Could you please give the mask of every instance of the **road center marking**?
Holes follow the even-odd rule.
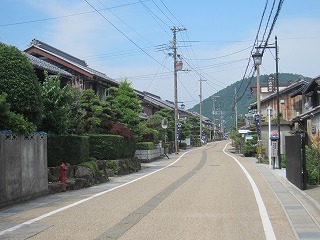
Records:
[[[233,156],[225,151],[226,147],[230,143],[226,144],[223,150],[224,153],[235,160],[236,163],[238,164],[245,174],[249,181],[253,190],[255,196],[262,222],[265,234],[267,240],[272,240],[276,239],[276,237],[270,220],[264,203],[258,188],[252,177],[239,161]]]

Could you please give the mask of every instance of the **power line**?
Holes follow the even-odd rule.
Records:
[[[151,15],[153,18],[157,23],[164,31],[165,32],[169,35],[170,35],[167,31],[167,30],[163,28],[163,26],[156,20],[158,19],[165,25],[170,29],[170,26],[166,23],[153,12],[142,0],[140,0],[140,2],[147,10]]]
[[[152,45],[154,44],[152,43],[147,39],[145,38],[140,34],[133,28],[130,26],[118,16],[115,14],[109,9],[99,0],[97,0],[99,3],[107,9],[108,9],[111,14],[112,14],[117,18],[129,28],[133,31],[139,36],[143,39],[148,42]],[[141,0],[140,0],[140,4],[141,2]],[[142,2],[144,2],[143,0]]]
[[[123,32],[111,22],[100,12],[92,5],[86,0],[85,0],[87,4],[91,7],[102,17],[110,24],[119,32],[132,43],[137,47],[143,52],[156,62],[161,65],[161,63],[153,57],[143,49],[130,38]],[[171,70],[167,68],[164,66],[167,70],[171,71]]]
[[[177,25],[162,11],[161,8],[153,1],[155,0],[151,0],[153,3],[160,11],[173,25]]]
[[[85,60],[93,62],[93,61],[97,61],[105,59],[113,59],[131,56],[140,55],[138,54],[143,54],[140,49],[133,49],[129,50],[119,51],[117,52],[105,53],[94,55],[87,56],[81,57]],[[157,45],[157,46],[143,48],[145,51],[150,52],[162,52],[167,49],[167,48],[165,44],[161,45]]]
[[[72,14],[55,17],[46,18],[33,20],[18,22],[12,23],[0,24],[0,27],[4,27],[9,26],[19,25],[33,23],[47,21],[59,19],[71,17],[88,14],[97,12],[95,11],[86,11],[88,12],[84,12]],[[99,11],[110,10],[110,9],[119,8],[136,4],[140,4],[141,1],[137,2],[136,2],[124,4],[116,6],[115,6],[97,10]],[[146,2],[151,0],[143,0],[143,2]]]
[[[277,0],[274,0],[273,3],[270,13],[268,19],[265,29],[262,39],[263,42],[268,26],[272,15],[272,14],[276,1]]]
[[[243,49],[232,53],[216,57],[210,58],[194,59],[188,59],[191,60],[195,60],[202,61],[213,60],[222,58],[234,55],[249,49],[251,48],[252,50],[252,46],[250,46],[248,47]]]
[[[266,46],[267,48],[268,42],[270,37],[276,22],[280,13],[284,0],[279,0],[279,2],[276,14],[275,14],[272,24],[270,28],[269,33],[264,45],[262,52],[262,54],[264,53]]]
[[[267,0],[261,17],[258,29],[253,46],[251,52],[251,54],[253,50],[254,48],[254,44],[255,46],[257,42],[258,44],[258,38],[259,34],[266,11],[268,4],[268,0]],[[239,93],[243,83],[244,79],[246,78],[247,72],[248,71],[251,60],[251,55],[250,55],[248,59],[248,62],[246,67],[245,72],[241,81],[239,88],[237,89],[237,93]],[[243,94],[237,100],[237,102],[239,102],[243,96],[247,89],[249,85],[247,85],[247,86],[244,90]]]
[[[169,9],[166,5],[162,0],[160,0],[160,1],[168,11],[178,23],[182,26],[184,25],[175,17],[175,16]]]

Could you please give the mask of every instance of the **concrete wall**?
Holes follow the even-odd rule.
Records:
[[[261,134],[262,146],[265,151],[265,157],[268,158],[268,150],[269,143],[268,145],[269,138],[268,123],[262,123],[261,126]],[[291,126],[288,124],[281,123],[280,126],[281,136],[280,134],[281,140],[281,154],[285,154],[285,135],[287,135],[290,130],[291,132]],[[277,128],[276,124],[273,123],[271,126],[271,131],[276,130],[277,130]]]
[[[1,134],[0,135],[0,207],[3,207],[11,203],[26,200],[41,195],[46,194],[48,190],[47,155],[47,134],[16,135],[14,134]]]

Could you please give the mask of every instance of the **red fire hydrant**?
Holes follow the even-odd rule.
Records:
[[[62,164],[60,166],[60,176],[59,180],[66,185],[66,179],[67,171],[67,167],[63,161]]]

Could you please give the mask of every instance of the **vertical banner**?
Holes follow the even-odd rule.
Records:
[[[177,137],[176,135],[178,141],[180,138],[181,129],[182,125],[180,123],[178,124],[177,125]]]
[[[261,140],[261,131],[260,120],[260,116],[259,114],[255,114],[255,121],[256,129],[258,136],[258,140]]]
[[[275,77],[273,75],[269,75],[268,78],[268,92],[272,93],[275,92]]]

